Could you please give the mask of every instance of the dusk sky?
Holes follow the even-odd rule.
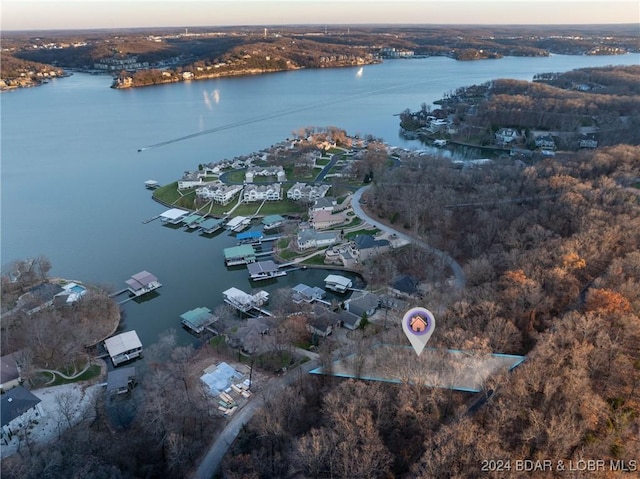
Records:
[[[353,25],[370,23],[385,24],[595,24],[640,23],[640,2],[636,0],[597,1],[593,0],[510,0],[496,1],[474,0],[431,0],[409,1],[365,0],[328,1],[316,0],[236,0],[232,1],[208,0],[173,1],[155,0],[102,1],[86,0],[66,1],[50,0],[2,0],[2,30],[156,27],[171,26],[181,27],[198,26],[313,24],[334,24]]]

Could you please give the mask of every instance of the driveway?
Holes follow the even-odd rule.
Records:
[[[360,201],[363,193],[369,189],[372,185],[366,185],[355,192],[352,197],[351,203],[354,213],[362,220],[381,230],[390,234],[394,234],[398,237],[425,249],[443,261],[444,264],[450,267],[454,275],[456,288],[460,290],[464,289],[466,281],[464,273],[461,266],[450,256],[445,252],[437,249],[429,245],[423,241],[412,237],[406,234],[392,228],[373,219],[364,212],[361,206]]]

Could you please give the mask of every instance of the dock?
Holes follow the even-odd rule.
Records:
[[[211,313],[210,309],[206,307],[199,307],[186,312],[180,315],[181,320],[181,324],[197,334],[202,333],[205,329],[214,332],[216,331],[208,327],[219,319],[219,318]]]
[[[262,308],[268,301],[269,297],[269,293],[263,290],[259,291],[255,294],[251,295],[237,288],[233,287],[223,292],[224,302],[230,305],[241,312],[251,315],[256,311],[261,314],[267,316],[272,316],[272,313]]]
[[[211,234],[221,229],[224,223],[224,219],[208,218],[199,224],[202,233],[207,234]]]
[[[257,255],[252,245],[241,245],[235,247],[225,248],[223,251],[226,266],[231,266],[236,265],[247,264],[255,262]]]
[[[144,182],[145,188],[152,190],[159,188],[159,186],[160,186],[158,182],[154,180],[148,180]]]
[[[271,259],[267,261],[261,261],[249,264],[247,266],[251,280],[255,281],[264,280],[287,275],[286,271],[281,270]]]
[[[262,243],[264,237],[263,233],[255,231],[250,231],[248,232],[240,233],[235,237],[238,241],[238,245],[246,244],[253,245],[258,245]]]
[[[142,271],[132,276],[126,283],[128,286],[128,290],[136,297],[143,295],[161,287],[162,285],[155,276],[147,271]]]
[[[157,215],[155,216],[150,218],[142,221],[143,224],[147,224],[161,217],[159,216],[161,215]]]

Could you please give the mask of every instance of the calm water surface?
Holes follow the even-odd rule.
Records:
[[[353,134],[373,134],[391,144],[416,149],[421,144],[400,138],[397,114],[406,108],[416,109],[424,102],[430,104],[455,88],[501,78],[531,80],[535,73],[565,71],[581,67],[640,63],[640,55],[598,57],[553,56],[546,58],[510,58],[462,63],[445,58],[390,61],[365,67],[362,76],[355,75],[358,69],[306,70],[240,78],[230,78],[118,91],[109,88],[110,77],[76,74],[41,87],[7,93],[0,97],[2,110],[1,135],[2,170],[1,263],[44,254],[53,262],[52,274],[121,289],[130,275],[145,269],[155,273],[164,285],[152,301],[126,303],[126,327],[137,330],[144,344],[155,342],[160,331],[176,327],[181,343],[193,341],[190,335],[179,328],[179,314],[201,305],[213,308],[222,303],[222,291],[233,285],[249,292],[252,288],[245,270],[227,271],[222,262],[222,249],[236,243],[226,232],[212,238],[141,221],[161,213],[165,208],[151,200],[142,183],[149,178],[167,184],[201,163],[221,160],[263,149],[288,137],[298,127],[336,125]],[[326,271],[298,271],[265,288],[272,289],[301,282],[320,286]],[[141,152],[137,149],[200,131],[238,123],[237,127]]]

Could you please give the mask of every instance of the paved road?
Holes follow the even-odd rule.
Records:
[[[303,375],[318,366],[318,359],[312,359],[299,367],[290,371],[285,375],[277,378],[261,391],[256,392],[253,398],[242,408],[234,415],[209,449],[193,476],[194,479],[211,479],[218,470],[225,455],[241,429],[252,418],[256,411],[264,405],[266,398],[276,396],[280,390],[285,388]]]
[[[425,249],[443,261],[443,264],[450,266],[453,272],[455,279],[456,288],[460,290],[464,289],[466,281],[464,273],[461,266],[450,256],[445,252],[437,249],[429,245],[423,241],[412,237],[379,222],[368,216],[363,210],[360,204],[360,200],[364,192],[372,186],[368,185],[356,191],[352,197],[351,202],[354,213],[363,220],[381,230],[391,234],[396,234],[398,237],[415,244]]]

